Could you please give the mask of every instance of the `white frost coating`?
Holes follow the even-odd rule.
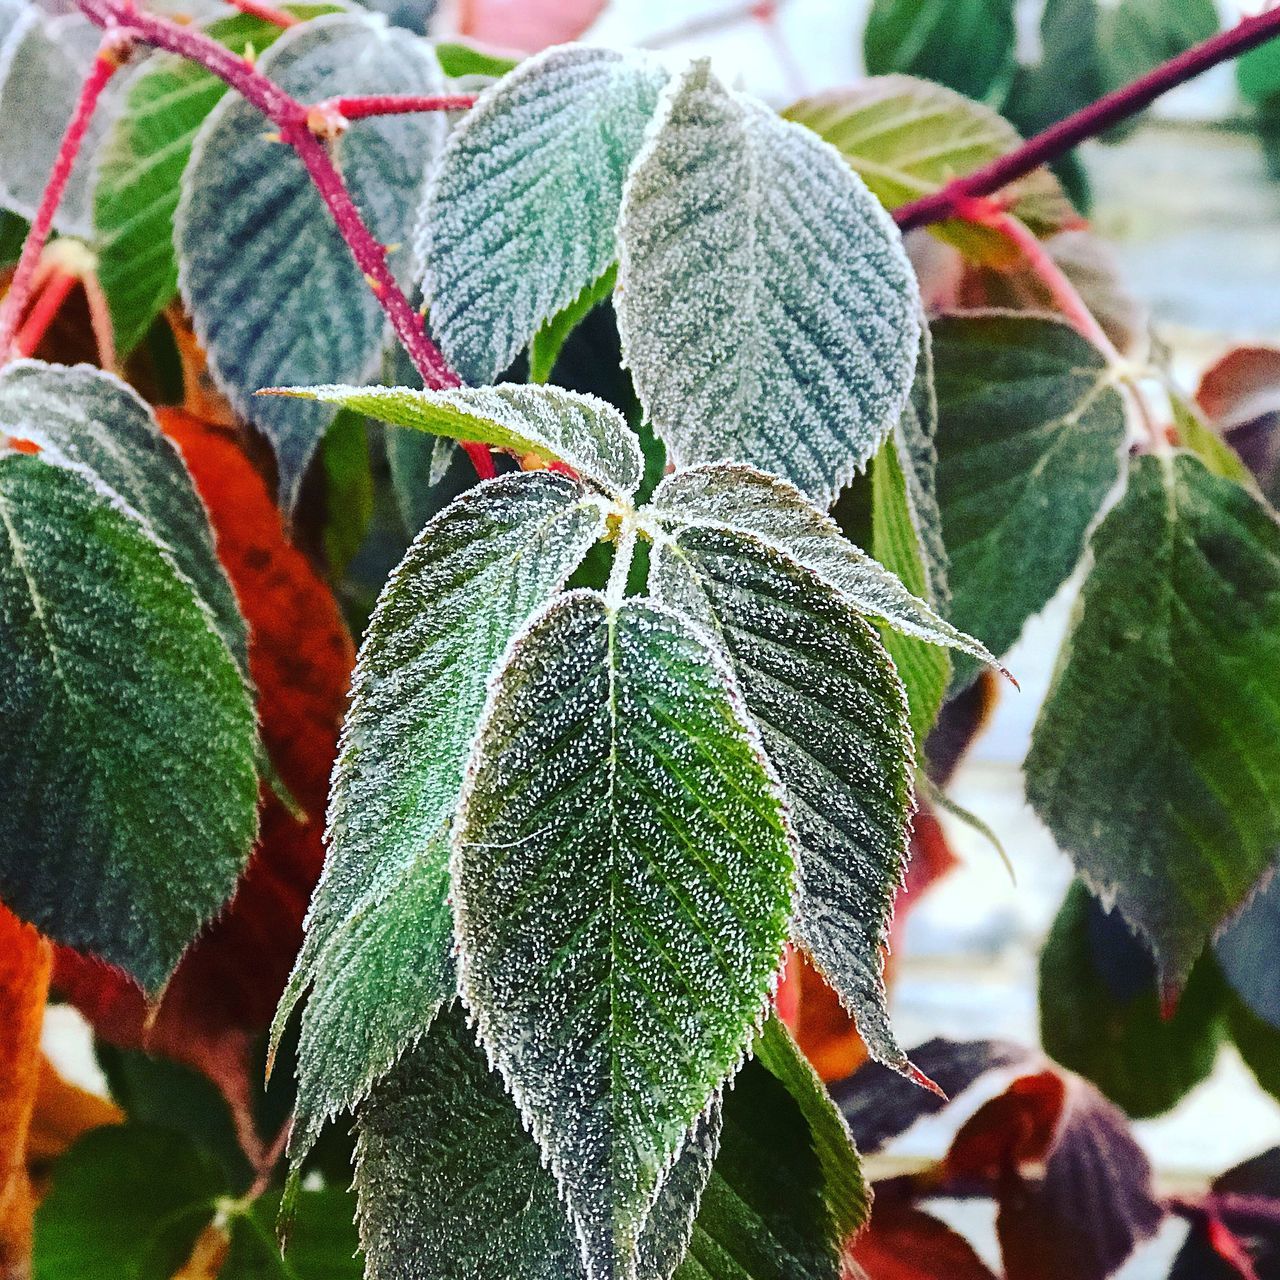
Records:
[[[304,1021],[294,1159],[300,1159],[327,1116],[352,1103],[421,1031],[451,987],[441,968],[451,939],[445,835],[453,816],[493,666],[515,632],[555,593],[604,530],[603,500],[569,477],[544,471],[506,475],[473,488],[425,526],[383,589],[359,653],[331,790],[325,867],[308,913],[304,945],[276,1016],[272,1037],[278,1042],[292,1008],[312,981],[317,987]],[[336,1022],[360,1033],[346,1040],[331,1031]]]
[[[652,518],[669,528],[675,537],[683,526],[748,532],[801,563],[844,597],[858,611],[881,619],[897,630],[930,643],[955,648],[999,670],[1003,670],[982,643],[949,624],[926,603],[911,594],[899,579],[845,537],[834,520],[818,509],[792,484],[744,464],[719,463],[697,466],[669,475],[659,485],[652,499]]]
[[[357,387],[334,385],[272,389],[287,395],[340,405],[393,425],[426,431],[461,441],[483,443],[519,454],[533,452],[547,461],[561,460],[612,496],[627,502],[633,497],[643,477],[644,461],[639,439],[616,408],[600,398],[547,385],[503,384],[490,387],[430,391],[406,387]]]
[[[237,409],[266,432],[277,454],[282,499],[291,505],[310,456],[333,416],[331,408],[253,396],[259,388],[282,383],[362,382],[377,370],[387,328],[384,315],[296,154],[271,138],[262,116],[235,94],[226,94],[202,125],[185,172],[174,227],[180,289],[216,379]],[[436,94],[443,91],[444,77],[430,45],[391,30],[379,16],[352,12],[320,17],[286,31],[261,58],[258,69],[303,101],[366,93]],[[402,283],[409,272],[408,232],[430,160],[442,143],[445,124],[437,112],[363,120],[336,144],[340,170],[375,239],[390,247],[387,264]]]
[[[613,611],[597,593],[577,591],[555,600],[512,646],[493,689],[470,764],[453,838],[452,875],[461,990],[490,1057],[501,1072],[568,1202],[590,1277],[634,1278],[644,1224],[695,1120],[744,1057],[774,986],[791,910],[794,838],[785,806],[726,663],[692,624],[649,600],[628,599]]]
[[[77,12],[51,16],[36,5],[19,6],[20,16],[7,4],[0,8],[0,30],[8,30],[0,50],[0,191],[0,207],[11,209],[29,220],[33,217],[47,184],[61,140],[102,38],[101,31]],[[88,238],[92,233],[91,191],[94,159],[119,94],[119,85],[109,85],[100,99],[54,219],[55,230]]]
[[[786,476],[825,507],[872,456],[900,414],[911,385],[919,336],[919,294],[898,233],[888,215],[830,145],[748,97],[725,89],[700,62],[670,85],[623,193],[617,311],[623,353],[642,403],[677,465],[726,458],[755,463]]]
[[[424,294],[431,300],[430,325],[448,359],[469,382],[490,382],[504,370],[540,327],[604,272],[616,256],[616,227],[624,177],[640,145],[667,74],[657,62],[640,54],[568,45],[553,48],[529,59],[486,91],[451,134],[422,208],[415,247],[425,269]]]
[[[795,932],[852,1015],[873,1057],[900,1071],[908,1062],[891,1031],[881,967],[895,895],[905,875],[913,797],[914,754],[904,690],[876,632],[843,597],[788,554],[745,531],[694,526],[656,546],[650,570],[651,590],[668,606],[689,613],[720,639],[735,671],[745,702],[788,795],[799,844],[800,884]]]

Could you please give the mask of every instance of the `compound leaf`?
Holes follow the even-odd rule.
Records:
[[[894,224],[835,150],[808,130],[781,119],[761,103],[723,87],[699,62],[667,89],[656,124],[629,177],[623,203],[617,315],[623,353],[642,404],[677,465],[727,458],[752,463],[787,477],[824,507],[865,466],[895,422],[907,398],[914,370],[920,320],[916,283]]]
[[[491,693],[454,836],[453,879],[461,990],[491,1054],[561,1187],[580,1238],[589,1275],[633,1275],[647,1212],[695,1120],[744,1056],[777,974],[787,930],[794,871],[791,835],[778,791],[724,662],[689,623],[651,601],[628,599],[613,607],[597,594],[577,590],[552,603],[513,646]]]
[[[624,177],[641,144],[667,75],[658,62],[637,54],[566,45],[533,57],[484,93],[451,134],[421,213],[418,250],[426,269],[424,292],[431,301],[430,324],[449,360],[469,382],[490,382],[503,371],[537,331],[607,270],[617,254],[616,229]]]
[[[331,792],[328,858],[308,916],[306,940],[277,1015],[274,1034],[278,1040],[289,1013],[309,984],[316,984],[304,1015],[299,1055],[299,1097],[292,1152],[299,1162],[328,1117],[357,1102],[426,1026],[453,988],[448,958],[453,929],[448,907],[447,837],[491,671],[510,639],[561,585],[605,529],[600,502],[569,477],[544,471],[512,474],[470,490],[424,528],[384,588],[361,648]]]
[[[625,499],[634,495],[644,474],[644,462],[639,440],[616,408],[597,397],[548,386],[504,384],[493,387],[430,391],[401,387],[372,387],[320,386],[278,389],[283,394],[347,407],[392,425],[411,428],[463,442],[476,442],[522,455],[532,453],[545,462],[562,461],[605,490]]]
[[[15,454],[0,458],[0,627],[8,676],[0,702],[6,733],[0,753],[9,794],[0,823],[0,898],[58,942],[91,952],[123,968],[149,991],[161,987],[196,932],[230,896],[256,835],[255,719],[242,675],[202,603],[151,531],[86,472],[49,465],[38,457]]]
[[[1026,765],[1027,796],[1088,884],[1151,941],[1163,987],[1180,987],[1208,938],[1244,903],[1280,846],[1280,674],[1280,528],[1273,513],[1248,491],[1210,472],[1193,456],[1181,453],[1165,458],[1144,456],[1134,460],[1125,496],[1100,525],[1091,542],[1093,560],[1060,665],[1036,726]]]
[[[259,112],[236,95],[226,95],[201,125],[184,177],[174,225],[180,286],[214,375],[237,409],[264,430],[276,450],[282,497],[292,505],[304,469],[333,414],[328,408],[252,397],[257,389],[274,384],[364,380],[377,366],[386,328],[381,308],[346,247],[301,161],[290,149],[272,140]],[[304,102],[340,93],[441,93],[444,80],[429,45],[390,30],[380,18],[355,12],[328,15],[289,29],[263,56],[258,68]],[[391,247],[387,261],[398,278],[408,274],[407,235],[429,160],[441,143],[445,123],[438,112],[365,120],[342,136],[338,148],[342,173],[375,238]]]

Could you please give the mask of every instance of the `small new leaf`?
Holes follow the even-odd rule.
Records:
[[[776,977],[790,914],[794,870],[792,837],[783,805],[727,667],[689,622],[648,600],[626,599],[614,608],[594,593],[577,591],[556,600],[513,645],[491,695],[454,834],[453,878],[461,989],[486,1049],[507,1082],[568,1203],[590,1276],[633,1276],[649,1208],[698,1116],[745,1054]]]
[[[724,88],[702,62],[671,84],[624,192],[617,313],[623,353],[642,404],[677,465],[721,459],[749,461],[788,478],[824,507],[866,465],[900,414],[912,382],[920,322],[917,286],[896,229],[881,206],[830,145],[751,98]]]

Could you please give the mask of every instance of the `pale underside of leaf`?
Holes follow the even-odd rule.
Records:
[[[770,758],[787,792],[799,845],[800,889],[793,931],[852,1014],[873,1057],[902,1071],[909,1066],[888,1021],[881,961],[896,892],[904,877],[913,800],[913,751],[903,687],[874,629],[836,592],[799,563],[748,533],[691,527],[655,548],[649,576],[656,597],[696,620],[723,643]]]
[[[145,524],[85,469],[50,465],[36,457],[13,454],[0,459],[0,629],[7,675],[0,696],[0,762],[6,781],[6,802],[0,815],[0,898],[55,939],[116,963],[152,992],[163,985],[196,932],[229,898],[257,833],[254,714],[243,679],[203,603]]]
[[[271,140],[261,114],[235,95],[227,95],[208,116],[193,147],[175,220],[180,287],[216,379],[238,410],[264,430],[276,450],[282,497],[292,504],[304,469],[334,412],[330,408],[253,397],[258,388],[284,383],[360,382],[376,369],[385,338],[385,317],[303,166],[292,150]],[[305,102],[339,93],[441,93],[444,79],[429,45],[392,32],[379,17],[353,12],[322,17],[290,29],[263,55],[258,69]],[[418,113],[364,121],[343,135],[336,147],[342,173],[376,240],[391,247],[387,263],[399,278],[407,273],[409,253],[405,241],[428,163],[444,139],[440,113]]]
[[[453,878],[461,989],[482,1041],[510,1088],[566,1199],[591,1277],[632,1277],[648,1213],[697,1116],[742,1059],[775,982],[792,904],[793,839],[775,781],[746,718],[729,669],[689,623],[650,601],[628,599],[614,609],[592,592],[574,592],[553,603],[514,644],[490,696],[454,835]]]
[[[1093,561],[1059,667],[1034,732],[1026,764],[1028,798],[1093,889],[1150,939],[1165,986],[1180,985],[1205,943],[1247,899],[1280,847],[1280,682],[1280,529],[1272,512],[1247,490],[1206,470],[1197,458],[1180,453],[1167,458],[1141,457],[1133,463],[1126,495],[1101,523],[1091,542]]]
[[[425,294],[431,300],[430,325],[451,363],[471,382],[492,382],[533,338],[540,326],[569,304],[606,270],[617,254],[616,227],[624,177],[637,152],[667,76],[659,64],[641,55],[572,45],[553,48],[529,60],[485,92],[451,135],[425,201],[419,225],[419,254],[426,267]]]
[[[824,507],[865,466],[896,420],[910,390],[919,332],[919,302],[915,279],[892,221],[833,149],[805,128],[781,120],[761,103],[726,89],[699,62],[670,86],[624,192],[617,313],[623,352],[641,402],[677,465],[727,458],[756,464],[787,477]]]
[[[638,438],[615,407],[597,397],[550,386],[503,384],[499,386],[438,391],[417,390],[406,387],[374,387],[320,386],[273,389],[276,393],[340,405],[396,426],[424,431],[463,442],[481,443],[522,456],[531,453],[544,462],[560,461],[608,492],[624,500],[632,498],[643,476],[644,462]]]
[[[569,477],[544,471],[509,475],[471,489],[425,527],[385,586],[360,651],[331,791],[326,865],[309,911],[304,946],[276,1017],[277,1041],[292,1008],[312,981],[316,990],[305,1017],[300,1058],[299,1113],[292,1154],[299,1161],[325,1119],[356,1101],[429,1021],[454,986],[445,966],[452,929],[447,896],[447,837],[492,669],[511,638],[561,585],[605,529],[601,501]],[[377,1022],[346,1041],[344,1029],[363,1020]],[[412,972],[399,969],[410,958]]]

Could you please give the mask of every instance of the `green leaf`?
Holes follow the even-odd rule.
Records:
[[[626,500],[635,494],[644,472],[644,460],[637,437],[614,407],[599,398],[553,387],[505,384],[493,387],[432,391],[401,387],[318,386],[274,389],[276,394],[343,406],[390,424],[444,436],[457,441],[480,443],[521,455],[532,452],[545,462],[562,461],[605,491]]]
[[[874,0],[864,33],[863,48],[866,70],[874,76],[899,71],[932,80],[973,98],[984,98],[1007,83],[1014,67],[1015,47],[1014,0]]]
[[[449,360],[468,382],[491,383],[546,323],[603,274],[617,255],[616,227],[624,177],[639,148],[667,74],[659,63],[642,55],[573,45],[555,47],[526,61],[483,94],[451,134],[421,213],[418,253],[427,270],[423,291],[431,301],[430,324]]]
[[[1027,619],[1042,609],[1077,565],[1089,525],[1118,476],[1125,428],[1124,406],[1102,354],[1064,322],[1032,316],[991,314],[942,319],[933,325],[935,380],[939,410],[937,487],[945,545],[950,555],[951,617],[957,627],[981,638],[996,655],[1009,651]],[[971,679],[975,669],[966,662],[956,673]]]
[[[440,41],[434,46],[445,76],[454,80],[469,76],[502,77],[519,65],[519,60],[501,56],[460,41]]]
[[[844,1243],[866,1224],[870,1211],[870,1195],[848,1125],[822,1082],[776,1013],[765,1024],[755,1043],[753,1056],[783,1084],[801,1112],[823,1172],[823,1194],[831,1214],[838,1243]]]
[[[561,585],[605,529],[600,501],[567,476],[539,472],[512,474],[470,490],[425,527],[383,590],[361,648],[331,792],[328,859],[309,913],[305,943],[276,1017],[273,1035],[278,1041],[291,1010],[310,983],[315,985],[304,1015],[299,1055],[299,1094],[291,1155],[298,1164],[328,1118],[359,1100],[430,1023],[439,1004],[453,993],[446,839],[492,669],[510,639]]]
[[[1017,148],[1022,140],[1016,129],[995,111],[940,84],[901,75],[869,78],[851,87],[828,91],[796,102],[784,116],[808,127],[833,144],[877,198],[891,210],[936,192],[953,179],[967,175]],[[1039,169],[1007,188],[1013,212],[1038,235],[1049,235],[1069,225],[1077,215],[1055,178],[1045,169]],[[998,233],[959,219],[932,225],[931,230],[976,259],[1008,260],[1008,241]]]
[[[1041,954],[1039,972],[1041,1041],[1053,1059],[1088,1079],[1133,1118],[1150,1117],[1168,1110],[1211,1073],[1223,1034],[1219,987],[1211,965],[1198,964],[1173,1013],[1163,1012],[1154,966],[1146,948],[1117,916],[1107,913],[1078,880],[1071,886]]]
[[[363,380],[377,368],[386,328],[384,315],[296,154],[271,138],[260,112],[234,94],[224,97],[201,125],[184,175],[174,231],[180,286],[214,375],[236,408],[265,432],[275,448],[283,500],[292,505],[305,467],[333,415],[331,410],[253,397],[255,390],[272,384]],[[322,17],[287,30],[259,61],[259,70],[304,102],[342,93],[440,93],[444,80],[428,44],[393,31],[378,17],[352,12]],[[405,244],[427,165],[441,142],[445,124],[439,112],[364,120],[344,134],[340,146],[342,173],[376,240],[392,247],[387,262],[399,279],[407,276],[410,254]]]
[[[884,621],[902,634],[954,648],[982,662],[999,667],[983,645],[942,619],[926,602],[912,595],[898,578],[844,537],[835,521],[812,505],[794,486],[747,465],[711,464],[681,470],[665,478],[654,494],[652,508],[644,513],[660,524],[672,527],[696,527],[749,534],[813,572],[858,612]]]
[[[1125,495],[1091,539],[1092,563],[1062,660],[1035,729],[1025,768],[1028,798],[1089,885],[1150,939],[1164,988],[1180,986],[1209,936],[1244,902],[1280,847],[1280,724],[1280,529],[1273,514],[1251,493],[1208,472],[1195,457],[1136,458]]]
[[[616,264],[612,264],[597,280],[585,287],[571,303],[542,325],[535,335],[530,347],[529,362],[529,381],[535,383],[548,382],[564,344],[573,331],[590,312],[612,295],[616,282]]]
[[[336,577],[343,574],[358,552],[368,532],[375,510],[375,484],[371,466],[368,434],[365,421],[355,413],[339,413],[322,442],[320,454],[325,478],[325,495],[323,536],[325,555],[330,574]]]
[[[213,1216],[216,1203],[225,1190],[222,1168],[187,1137],[175,1132],[134,1124],[94,1129],[78,1141],[55,1165],[51,1189],[36,1211],[34,1280],[160,1280],[168,1280],[186,1260],[196,1237]]]
[[[535,1280],[576,1280],[584,1275],[579,1244],[555,1185],[497,1072],[489,1069],[458,1009],[442,1012],[420,1044],[409,1051],[360,1108],[357,1152],[361,1234],[369,1265],[368,1280],[398,1280],[420,1276],[451,1280],[515,1274]],[[638,1274],[645,1280],[667,1280],[687,1246],[694,1211],[708,1177],[719,1132],[719,1105],[696,1125],[696,1133],[668,1175],[644,1230]]]
[[[39,5],[23,4],[15,20],[12,8],[0,20],[0,30],[8,26],[0,53],[0,118],[6,123],[0,131],[0,205],[29,219],[34,216],[50,176],[62,139],[87,74],[95,60],[103,33],[77,12],[47,13]],[[116,91],[109,85],[89,126],[54,217],[54,229],[64,234],[86,236],[90,232],[92,160],[106,128]]]
[[[632,1276],[647,1211],[694,1121],[743,1057],[776,978],[788,925],[794,868],[786,812],[727,667],[690,623],[647,600],[628,599],[613,607],[593,592],[575,591],[556,600],[514,644],[494,685],[454,834],[453,885],[462,992],[486,1050],[505,1078],[564,1195],[592,1275]]]
[[[941,517],[936,498],[936,446],[937,411],[929,330],[922,329],[921,347],[912,394],[895,431],[873,460],[871,471],[871,547],[877,559],[900,579],[908,591],[938,608],[949,601],[947,553],[941,535]],[[941,707],[951,675],[951,661],[945,649],[882,626],[882,637],[906,689],[913,737],[919,754]]]
[[[217,556],[207,513],[178,450],[159,428],[151,408],[129,386],[113,376],[87,366],[68,367],[23,360],[10,363],[0,374],[0,433],[38,444],[44,462],[90,473],[97,487],[110,491],[114,501],[141,518],[212,612],[219,633],[247,677],[248,667],[246,626],[230,583]]]
[[[1265,108],[1270,100],[1280,93],[1280,46],[1272,40],[1244,54],[1236,63],[1237,81],[1242,96],[1251,103]]]
[[[1214,0],[1122,0],[1118,5],[1101,8],[1099,14],[1099,42],[1104,79],[1107,89],[1120,88],[1217,33],[1221,23]]]
[[[101,146],[93,208],[98,274],[110,307],[118,353],[128,355],[143,338],[154,319],[178,292],[178,269],[173,247],[173,219],[179,196],[179,186],[199,126],[226,92],[226,84],[200,66],[175,55],[159,54],[150,59],[129,82],[119,114],[113,120]],[[209,24],[207,34],[241,55],[251,46],[260,55],[282,32],[270,21],[243,13]],[[292,6],[288,10],[303,17],[333,11],[333,6]]]
[[[286,1252],[282,1255],[275,1228],[280,1212],[281,1195],[273,1191],[261,1196],[230,1219],[230,1252],[218,1273],[218,1280],[362,1280],[366,1272],[362,1260],[357,1256],[358,1238],[353,1220],[354,1204],[350,1192],[336,1186],[303,1190],[289,1203],[290,1223]]]
[[[0,635],[8,678],[0,695],[0,720],[10,727],[0,750],[9,795],[0,820],[0,898],[55,939],[121,966],[152,993],[162,986],[196,932],[229,898],[256,836],[257,788],[254,714],[241,674],[202,602],[147,526],[87,473],[49,465],[36,456],[0,456]]]
[[[1171,391],[1170,398],[1174,422],[1181,445],[1197,456],[1207,469],[1214,474],[1255,490],[1257,483],[1252,473],[1236,451],[1204,420],[1195,406],[1181,395]]]
[[[691,527],[656,545],[651,562],[651,588],[659,599],[703,625],[725,647],[749,710],[786,791],[799,844],[800,888],[793,931],[853,1015],[872,1055],[903,1070],[908,1062],[890,1030],[881,962],[894,898],[905,871],[912,792],[913,755],[903,688],[875,630],[833,589],[786,554],[743,532]]]
[[[624,356],[646,414],[666,442],[675,465],[726,458],[752,463],[786,477],[824,507],[864,467],[894,424],[910,391],[919,334],[919,297],[913,273],[890,218],[834,149],[803,127],[781,119],[756,99],[725,89],[700,61],[667,89],[655,126],[629,177],[623,201],[617,317]]]

